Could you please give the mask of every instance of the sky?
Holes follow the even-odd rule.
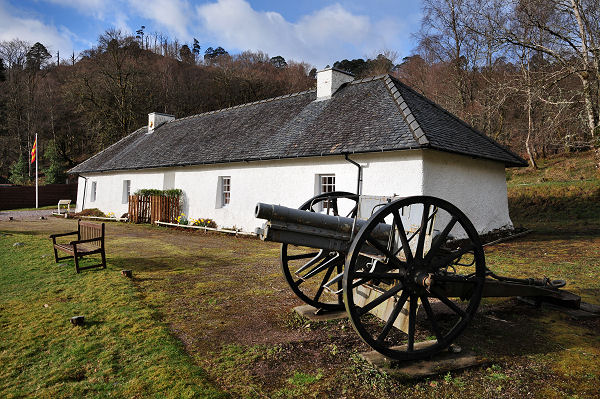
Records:
[[[62,58],[94,46],[99,35],[111,27],[132,34],[143,25],[147,33],[160,32],[187,44],[197,37],[202,48],[221,46],[231,53],[238,53],[245,50],[262,50],[271,56],[282,55],[285,59],[306,62],[320,69],[337,60],[373,57],[384,50],[397,52],[398,59],[410,55],[416,44],[412,34],[419,30],[422,12],[420,2],[408,0],[281,0],[277,1],[255,0],[0,0],[0,41],[17,38],[34,43],[38,41],[47,46],[54,55],[59,50]]]

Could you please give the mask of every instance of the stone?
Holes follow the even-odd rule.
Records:
[[[39,219],[41,220],[45,220],[47,219],[43,216],[40,216]]]
[[[70,318],[70,320],[73,325],[80,326],[84,324],[84,316],[78,315],[80,316],[75,316]]]
[[[123,276],[130,278],[132,278],[132,270],[122,270],[121,272]]]
[[[59,263],[56,265],[60,267],[67,266],[69,265],[66,263]]]
[[[24,246],[25,244],[21,242],[15,242],[13,245],[13,247],[17,247]]]
[[[335,311],[326,311],[320,310],[310,305],[307,304],[298,306],[292,310],[311,321],[323,321],[340,319],[347,318],[347,314],[345,310]]]
[[[366,352],[361,354],[361,357],[376,368],[394,377],[409,379],[416,379],[444,374],[453,371],[484,365],[486,360],[477,356],[472,351],[462,350],[458,352],[453,352],[446,350],[437,354],[431,359],[411,361],[397,361],[390,359],[375,351]],[[430,341],[415,343],[415,349],[432,343]],[[399,349],[405,348],[405,346],[400,346]]]

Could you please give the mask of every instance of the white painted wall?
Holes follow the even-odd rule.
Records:
[[[423,152],[424,176],[424,194],[439,197],[452,203],[465,213],[473,223],[479,233],[484,233],[495,229],[512,228],[513,225],[509,217],[505,171],[503,163],[432,150],[427,150]]]
[[[178,188],[183,190],[184,194],[182,211],[190,218],[212,218],[221,227],[237,227],[247,231],[253,231],[265,222],[254,218],[254,208],[257,202],[273,203],[296,208],[317,193],[317,177],[321,174],[336,174],[336,190],[356,192],[357,168],[339,156],[321,157],[169,168],[132,171],[88,174],[87,184],[79,177],[77,208],[81,210],[84,186],[86,187],[85,208],[98,208],[104,212],[113,212],[117,217],[127,212],[127,204],[122,203],[123,189],[123,180],[131,180],[131,193],[144,188]],[[507,197],[504,167],[501,163],[474,159],[468,157],[430,150],[422,150],[379,153],[356,154],[349,157],[363,165],[363,194],[388,196],[433,195],[447,200],[459,207],[474,223],[479,232],[486,232],[493,229],[512,226],[508,213]],[[231,176],[231,203],[224,207],[219,206],[219,180],[221,176]],[[96,201],[90,202],[92,181],[97,183]]]
[[[254,219],[254,208],[257,202],[273,203],[293,207],[297,207],[317,193],[317,177],[321,174],[336,174],[336,191],[356,192],[357,176],[357,167],[349,163],[341,156],[289,159],[243,163],[236,163],[162,169],[88,174],[87,186],[80,176],[77,206],[81,210],[84,185],[86,188],[85,208],[97,208],[106,213],[112,212],[119,216],[127,211],[127,204],[122,204],[123,180],[131,180],[131,192],[144,188],[178,188],[183,190],[184,196],[182,211],[190,218],[212,218],[221,227],[237,227],[247,231],[253,231],[265,221]],[[421,151],[403,151],[397,152],[358,154],[349,157],[363,165],[363,192],[372,195],[418,195],[422,193],[423,168]],[[231,203],[224,207],[218,207],[219,176],[231,176]],[[97,181],[96,201],[90,202],[92,181]]]

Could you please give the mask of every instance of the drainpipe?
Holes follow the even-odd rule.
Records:
[[[79,176],[82,177],[84,180],[84,189],[82,201],[82,206],[81,210],[83,211],[85,203],[85,199],[86,193],[87,182],[88,178],[83,176]]]
[[[363,178],[362,170],[362,166],[348,157],[348,153],[344,153],[345,160],[346,160],[356,166],[357,166],[358,170],[357,187],[357,195],[361,195],[361,190]]]

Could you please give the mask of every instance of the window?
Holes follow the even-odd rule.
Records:
[[[219,188],[220,196],[220,207],[224,207],[228,205],[230,203],[231,191],[231,177],[229,176],[221,176],[220,178],[219,176],[220,186],[220,190]]]
[[[123,180],[123,186],[122,203],[127,205],[130,194],[131,180]]]
[[[329,193],[335,191],[335,175],[331,174],[325,174],[323,175],[319,175],[319,194]],[[331,205],[329,201],[322,201],[322,210],[329,211]]]
[[[90,201],[93,202],[97,201],[96,200],[96,194],[97,182],[93,181],[91,185],[91,197]]]

